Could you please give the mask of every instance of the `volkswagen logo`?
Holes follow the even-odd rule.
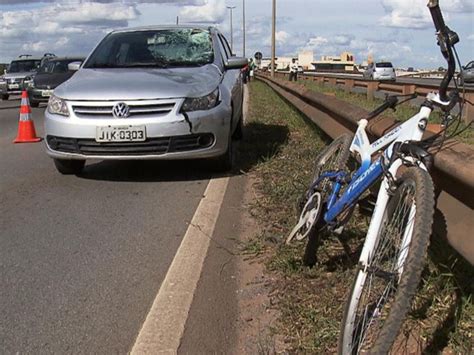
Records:
[[[114,105],[112,112],[115,118],[125,118],[129,117],[130,113],[130,110],[128,105],[122,102],[121,102]]]

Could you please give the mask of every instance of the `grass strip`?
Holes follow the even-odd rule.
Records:
[[[244,171],[250,171],[253,178],[256,195],[250,210],[252,214],[264,227],[263,232],[254,238],[245,249],[247,255],[267,255],[267,271],[276,276],[275,293],[280,315],[275,331],[284,338],[291,353],[334,353],[337,349],[337,342],[344,303],[355,273],[355,267],[368,224],[368,218],[356,213],[342,235],[340,242],[333,235],[325,235],[318,263],[312,270],[304,267],[301,262],[303,243],[287,246],[282,243],[296,221],[296,202],[311,179],[314,160],[320,150],[330,141],[317,127],[291,107],[264,83],[256,81],[249,84],[251,99],[244,141],[239,147],[240,153],[239,164]],[[446,349],[462,354],[472,347],[472,326],[474,322],[472,295],[473,268],[461,258],[443,241],[436,240],[430,249],[430,256],[420,291],[415,302],[413,311],[405,326],[406,331],[413,334],[424,349],[435,353]]]

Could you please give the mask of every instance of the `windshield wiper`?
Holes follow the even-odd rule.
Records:
[[[151,62],[147,63],[133,63],[125,64],[119,67],[129,68],[138,67],[154,67],[165,68],[167,67],[167,63],[155,62]]]
[[[206,62],[200,61],[181,61],[175,60],[177,61],[171,61],[167,62],[171,65],[176,66],[194,66],[199,67],[210,63]]]
[[[97,64],[93,64],[89,65],[86,67],[84,68],[119,68],[119,66],[113,64],[105,63],[95,63]]]

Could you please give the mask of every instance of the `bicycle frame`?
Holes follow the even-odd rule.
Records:
[[[415,141],[419,141],[422,137],[428,119],[432,109],[423,105],[419,112],[407,121],[396,127],[371,144],[365,131],[368,121],[363,119],[358,122],[358,127],[351,145],[350,150],[353,153],[359,153],[361,160],[361,167],[356,171],[345,192],[338,199],[337,197],[342,186],[340,179],[336,180],[327,203],[327,210],[323,217],[326,223],[330,225],[334,225],[338,216],[356,203],[361,195],[374,183],[383,175],[385,162],[389,162],[392,156],[393,150],[393,146],[396,142]],[[367,236],[368,241],[373,236],[378,234],[380,225],[388,198],[388,180],[384,178],[380,189],[378,195],[376,204]],[[396,176],[397,170],[403,163],[397,158],[393,163],[386,167],[392,176]],[[378,151],[385,148],[382,156],[372,162],[372,158]],[[334,173],[321,174],[321,179],[327,177],[334,176]]]

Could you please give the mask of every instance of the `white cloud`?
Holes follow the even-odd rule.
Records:
[[[310,47],[316,47],[327,44],[330,41],[326,38],[321,36],[316,36],[318,37],[309,38],[307,46]]]
[[[474,33],[470,35],[466,38],[469,40],[470,40],[474,41]]]
[[[291,36],[288,32],[282,31],[277,31],[275,34],[275,40],[278,45],[283,45],[289,42]]]
[[[199,22],[218,23],[222,22],[225,18],[227,11],[225,2],[221,0],[205,0],[205,3],[199,6],[184,6],[180,11],[180,18],[185,22]]]
[[[388,14],[382,17],[379,22],[381,25],[390,27],[409,28],[416,29],[425,28],[431,26],[431,17],[425,3],[419,0],[382,0],[382,4],[385,10]]]
[[[382,0],[381,2],[386,12],[386,15],[379,19],[379,23],[383,26],[399,28],[420,29],[431,27],[433,26],[430,13],[426,5],[426,1],[416,0]],[[470,13],[474,12],[474,2],[471,0],[445,0],[440,5],[443,12],[448,15],[451,12],[455,12]]]

